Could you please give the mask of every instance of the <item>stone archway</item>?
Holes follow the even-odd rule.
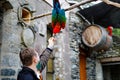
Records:
[[[1,51],[2,39],[2,29],[3,17],[4,11],[9,9],[12,8],[13,8],[11,4],[10,5],[9,1],[3,0],[1,1],[0,2],[0,61],[1,59]]]

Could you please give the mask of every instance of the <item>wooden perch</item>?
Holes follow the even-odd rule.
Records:
[[[45,0],[42,0],[49,5],[50,7],[54,7],[52,5]]]
[[[71,6],[69,8],[63,9],[66,11],[73,9],[79,6],[93,1],[94,0],[84,0],[80,2]]]
[[[84,0],[82,1],[77,4],[75,4],[71,6],[68,8],[67,8],[63,10],[68,11],[75,8],[79,6],[87,3],[92,2],[92,0]],[[46,16],[51,15],[53,13],[51,12],[47,12],[49,13],[42,14],[31,18],[31,20],[32,20]]]

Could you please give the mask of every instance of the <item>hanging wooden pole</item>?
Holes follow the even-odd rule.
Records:
[[[49,5],[51,7],[53,7],[50,3],[45,0],[42,0]]]
[[[93,1],[94,0],[84,0],[80,2],[69,7],[70,8],[63,9],[66,11],[68,11],[75,8],[79,6]],[[51,15],[52,13],[53,12],[50,12],[36,16],[32,17],[31,20],[37,19],[42,17]]]
[[[84,0],[80,2],[69,7],[70,8],[63,9],[66,11],[68,11],[75,8],[79,6],[93,1],[94,0]]]

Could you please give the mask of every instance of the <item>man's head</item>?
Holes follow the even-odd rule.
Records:
[[[33,63],[37,64],[39,60],[39,58],[38,54],[34,49],[30,48],[27,48],[23,50],[20,52],[20,59],[23,65],[25,66],[29,66],[33,64]]]

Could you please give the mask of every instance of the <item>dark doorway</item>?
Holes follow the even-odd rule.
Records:
[[[120,80],[120,62],[116,62],[114,63],[107,63],[103,64],[102,69],[103,67],[103,79],[106,80]]]

